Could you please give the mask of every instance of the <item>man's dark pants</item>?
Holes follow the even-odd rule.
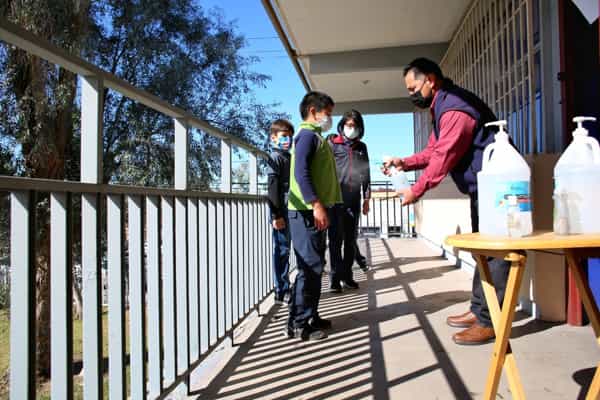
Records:
[[[475,315],[481,325],[488,327],[492,327],[489,309],[486,302],[480,278],[479,269],[476,268],[473,280],[471,303],[471,310]],[[503,301],[510,267],[510,262],[501,259],[493,258],[487,258],[492,279],[501,306]],[[471,212],[472,232],[479,232],[479,225],[478,204],[477,193],[470,194]]]
[[[343,204],[339,204],[334,207],[335,211],[329,230],[329,246],[331,261],[331,274],[330,279],[331,283],[338,283],[341,281],[353,281],[352,267],[354,262],[356,250],[356,245],[357,227],[360,215],[360,206],[350,206]]]
[[[317,230],[314,219],[312,210],[302,211],[296,211],[290,210],[288,214],[290,231],[293,245],[297,260],[297,274],[291,290],[289,309],[289,319],[288,324],[295,328],[304,328],[312,317],[318,316],[318,308],[321,292],[321,279],[323,270],[326,245],[326,232]]]

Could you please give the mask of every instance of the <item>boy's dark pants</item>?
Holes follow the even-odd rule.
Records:
[[[352,267],[355,259],[356,245],[357,227],[359,216],[359,207],[350,207],[342,204],[334,206],[335,212],[334,219],[330,217],[329,240],[329,246],[331,261],[331,273],[330,280],[332,284],[336,284],[342,281],[353,281]]]
[[[289,319],[288,324],[295,328],[301,328],[307,325],[310,318],[318,315],[318,306],[321,293],[321,278],[323,270],[326,245],[326,232],[316,229],[312,210],[302,211],[289,210],[288,214],[290,231],[293,245],[297,260],[297,274],[291,292],[289,308]]]
[[[367,264],[367,262],[366,258],[360,251],[360,249],[357,242],[355,242],[355,260],[358,265],[364,268]],[[357,240],[358,238],[358,232],[357,234]]]
[[[282,295],[289,291],[289,265],[290,243],[290,232],[288,216],[286,211],[284,218],[286,224],[285,228],[280,230],[272,229],[273,255],[273,280],[276,294]]]
[[[487,327],[492,327],[489,309],[483,291],[479,271],[476,267],[473,279],[472,289],[471,306],[470,308],[477,318],[480,324]],[[496,258],[488,258],[488,262],[491,275],[497,294],[499,304],[502,305],[506,288],[507,281],[510,268],[510,262]],[[476,192],[470,195],[472,230],[474,232],[479,232],[478,197]]]

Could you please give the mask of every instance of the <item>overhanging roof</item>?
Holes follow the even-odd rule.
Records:
[[[355,107],[365,113],[386,113],[413,112],[413,107],[408,100],[402,77],[402,68],[416,57],[424,56],[440,62],[445,53],[452,36],[457,29],[472,0],[301,0],[262,0],[264,5],[284,43],[293,62],[297,63],[297,70],[307,89],[324,91],[332,96],[338,105],[337,110]]]

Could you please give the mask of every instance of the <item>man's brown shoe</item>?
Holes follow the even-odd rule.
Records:
[[[494,329],[490,327],[486,327],[481,325],[477,322],[470,327],[464,330],[453,335],[452,338],[455,343],[461,345],[478,345],[487,343],[491,341],[495,338],[495,334]]]
[[[460,315],[455,316],[451,316],[447,318],[447,324],[452,327],[465,328],[472,326],[477,320],[476,316],[470,310],[465,313]]]

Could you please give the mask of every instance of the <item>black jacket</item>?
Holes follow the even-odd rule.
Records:
[[[286,216],[287,212],[287,198],[289,190],[290,170],[290,161],[291,157],[289,153],[278,149],[273,149],[270,154],[267,164],[268,186],[268,201],[272,218],[277,219]]]
[[[366,144],[359,139],[352,141],[345,138],[342,134],[328,136],[328,142],[332,149],[336,162],[336,169],[341,188],[344,205],[349,207],[356,208],[360,207],[361,194],[364,199],[370,198],[370,173],[368,152]]]

